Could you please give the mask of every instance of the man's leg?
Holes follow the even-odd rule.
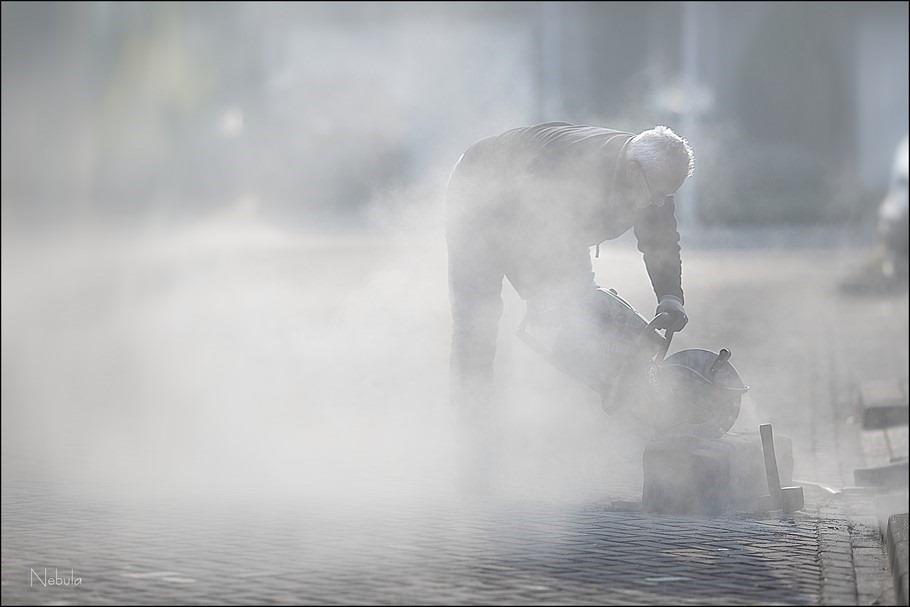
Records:
[[[503,228],[489,218],[487,199],[491,204],[490,184],[486,182],[483,167],[462,157],[450,178],[446,195],[447,217],[446,233],[448,256],[448,282],[452,319],[452,330],[450,360],[451,382],[451,403],[458,408],[486,408],[491,400],[493,361],[495,356],[499,320],[502,312],[503,257],[498,243],[503,239]]]
[[[483,408],[488,406],[491,399],[493,364],[495,355],[499,321],[502,310],[501,290],[503,274],[499,267],[495,249],[484,243],[482,238],[470,238],[465,230],[450,230],[448,237],[449,290],[452,318],[451,356],[450,363],[452,386],[452,404],[460,408]]]
[[[491,472],[495,465],[494,396],[493,366],[502,306],[501,295],[502,273],[497,269],[495,251],[476,239],[469,239],[465,233],[450,232],[448,241],[450,298],[453,322],[452,328],[450,368],[450,401],[455,410],[458,487],[461,492],[472,496],[487,495],[493,482]]]
[[[457,171],[450,183],[447,203],[449,212],[447,234],[449,291],[452,316],[452,329],[450,363],[450,401],[457,417],[458,467],[461,489],[484,492],[489,488],[493,438],[492,424],[493,392],[493,368],[502,304],[501,294],[503,274],[497,227],[482,217],[482,185],[476,180],[465,180]]]

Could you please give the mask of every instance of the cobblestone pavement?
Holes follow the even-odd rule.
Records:
[[[785,520],[701,519],[609,512],[597,507],[566,510],[512,505],[475,510],[450,507],[372,509],[366,518],[354,512],[258,509],[242,514],[233,510],[127,509],[41,499],[19,487],[4,497],[3,603],[66,601],[100,603],[182,602],[427,603],[710,604],[816,604],[823,586],[818,558],[819,521],[807,515]],[[51,588],[28,585],[29,569],[39,564],[81,576],[82,586]]]
[[[453,501],[432,492],[420,500],[359,497],[348,502],[288,497],[251,501],[248,495],[216,494],[179,499],[171,493],[108,491],[122,467],[83,481],[76,470],[67,481],[30,474],[29,456],[4,428],[2,514],[2,604],[272,603],[643,604],[870,604],[890,601],[882,548],[865,496],[846,492],[835,495],[809,487],[806,511],[786,518],[742,515],[713,518],[654,516],[608,506],[617,497],[634,500],[641,487],[636,452],[608,465],[622,470],[606,473],[601,464],[563,474],[588,487],[573,501],[543,499],[522,475],[523,500],[512,495],[486,503]],[[795,248],[769,253],[755,249],[692,249],[686,259],[687,306],[693,321],[673,347],[728,346],[752,390],[741,420],[743,430],[768,420],[793,439],[796,478],[841,488],[852,484],[852,469],[864,463],[849,390],[856,381],[906,375],[907,294],[871,297],[844,297],[835,288],[838,280],[868,249]],[[629,286],[622,294],[641,307],[648,298],[640,266],[625,268],[636,256],[607,249],[598,261],[597,272]],[[46,568],[81,578],[80,586],[42,587],[29,572]],[[593,446],[584,462],[603,462]],[[4,408],[15,394],[4,386]],[[506,323],[516,318],[507,301]],[[505,346],[503,358],[520,357]],[[549,479],[540,477],[541,496]]]

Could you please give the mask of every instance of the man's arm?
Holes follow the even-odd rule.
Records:
[[[684,302],[684,297],[681,285],[681,262],[679,241],[680,237],[675,216],[675,204],[671,196],[663,206],[651,206],[642,210],[634,229],[638,242],[638,248],[642,253],[658,301],[664,300],[668,295],[677,298],[681,306]]]

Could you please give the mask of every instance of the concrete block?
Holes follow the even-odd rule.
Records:
[[[908,494],[907,490],[896,492],[880,493],[873,496],[874,510],[880,532],[880,536],[886,540],[888,523],[892,515],[906,513],[908,510]]]
[[[878,430],[908,424],[908,391],[906,382],[893,380],[863,382],[858,388],[857,404],[862,411],[863,428],[867,430]]]
[[[753,510],[761,497],[768,493],[760,435],[756,433],[727,434],[719,439],[705,439],[687,436],[660,437],[649,444],[643,454],[643,478],[642,509],[647,512],[685,514],[704,514],[713,515],[739,510]],[[792,485],[792,442],[788,437],[777,434],[774,440],[782,485]]]
[[[863,487],[896,488],[908,487],[908,474],[910,474],[910,468],[907,461],[902,461],[886,465],[869,468],[855,469],[854,474],[855,485]]]
[[[908,394],[908,387],[906,381],[896,380],[876,380],[863,382],[859,385],[857,393],[860,406],[886,405],[893,404],[907,404]]]
[[[864,407],[863,412],[863,429],[870,430],[886,429],[907,424],[910,419],[910,408],[905,404],[903,405],[884,405]]]

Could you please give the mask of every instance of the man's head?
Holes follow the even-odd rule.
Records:
[[[694,154],[687,142],[666,126],[657,126],[635,136],[626,146],[623,170],[620,177],[622,187],[635,201],[636,207],[645,207],[653,204],[660,205],[680,188],[688,176],[692,175],[694,168]]]

